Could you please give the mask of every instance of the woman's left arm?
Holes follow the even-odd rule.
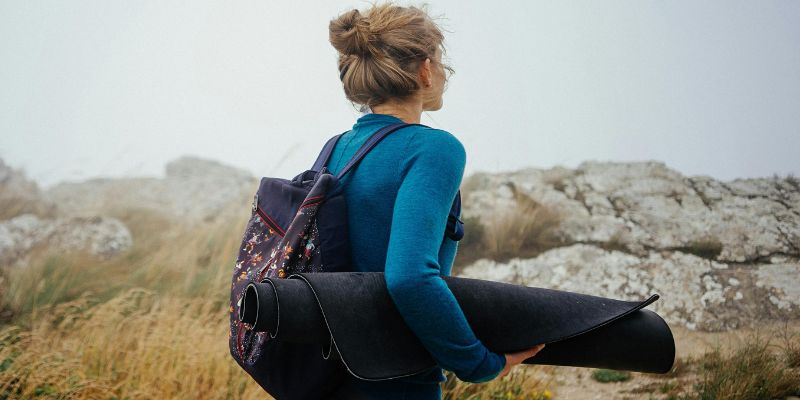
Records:
[[[483,382],[497,376],[505,366],[505,356],[490,351],[474,334],[453,294],[442,278],[441,261],[451,262],[455,252],[454,243],[445,246],[445,255],[440,253],[448,215],[463,175],[466,155],[463,146],[454,136],[442,130],[427,130],[414,133],[400,171],[403,178],[395,202],[385,268],[385,275],[388,292],[404,320],[441,367],[454,372],[462,381]]]

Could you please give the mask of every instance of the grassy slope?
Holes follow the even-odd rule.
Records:
[[[135,247],[111,260],[100,260],[84,254],[48,254],[45,248],[33,256],[30,268],[2,271],[0,290],[0,398],[140,399],[164,398],[187,399],[264,399],[264,392],[232,361],[227,349],[230,275],[249,210],[247,198],[240,203],[233,205],[235,212],[220,215],[242,215],[235,221],[218,219],[200,227],[182,227],[145,211],[131,210],[117,216],[133,230]],[[730,356],[719,353],[678,365],[692,365],[700,383],[681,392],[682,398],[736,398],[737,393],[787,394],[799,390],[797,370],[798,362],[797,347],[784,349],[785,358],[764,356],[763,342],[755,342]],[[539,399],[551,397],[553,367],[517,367],[513,376],[480,385],[464,384],[449,374],[444,386],[446,399]],[[530,229],[533,224],[518,220],[507,233],[490,226],[481,244],[509,243],[508,236]],[[665,377],[667,390],[652,389],[654,398],[678,398],[670,379],[679,379],[678,373]],[[543,219],[550,225],[554,217],[541,211],[529,214],[534,218]]]

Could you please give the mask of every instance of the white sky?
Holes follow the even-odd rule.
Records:
[[[449,59],[455,70],[441,110],[424,114],[422,123],[449,131],[461,139],[467,150],[467,173],[560,165],[574,167],[584,160],[659,160],[682,173],[726,179],[800,173],[800,1],[486,1],[429,1],[431,14],[443,17]],[[366,1],[128,1],[116,0],[78,1],[0,0],[0,158],[46,186],[61,180],[81,180],[98,176],[162,176],[164,163],[185,154],[211,158],[246,169],[258,176],[290,177],[310,167],[326,138],[349,129],[359,115],[344,98],[336,67],[336,55],[328,40],[328,21],[351,7],[365,8]]]

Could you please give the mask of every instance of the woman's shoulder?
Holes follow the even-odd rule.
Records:
[[[414,147],[421,151],[438,152],[446,153],[463,158],[465,155],[465,149],[461,141],[454,135],[448,131],[443,129],[435,128],[423,125],[418,125],[413,127],[413,132],[410,132]]]
[[[460,140],[454,135],[446,130],[421,125],[417,125],[396,131],[401,134],[397,138],[403,137],[405,144],[402,154],[403,171],[414,165],[423,168],[431,168],[449,170],[462,170],[466,163],[466,151]]]

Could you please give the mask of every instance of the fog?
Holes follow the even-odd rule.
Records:
[[[466,173],[561,165],[571,168],[586,160],[619,161],[658,160],[687,175],[707,175],[720,179],[800,174],[800,2],[794,1],[500,1],[428,1],[428,8],[446,32],[447,59],[456,71],[449,83],[442,110],[423,113],[423,124],[449,131],[461,140],[467,151]],[[328,21],[351,7],[366,8],[365,1],[44,1],[0,1],[0,158],[45,186],[64,180],[125,176],[162,176],[164,164],[184,154],[205,157],[246,169],[254,175],[290,177],[310,167],[326,138],[349,129],[360,115],[344,97],[336,66],[336,53],[328,42]]]

